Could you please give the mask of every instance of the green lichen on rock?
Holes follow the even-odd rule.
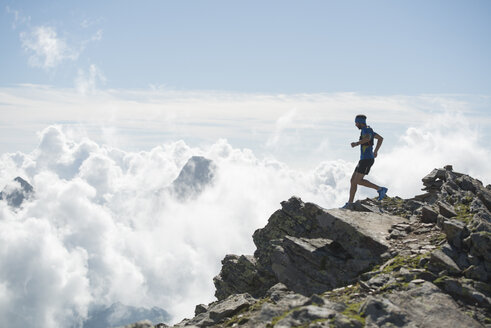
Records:
[[[342,288],[335,289],[327,292],[322,295],[332,302],[343,303],[352,303],[354,298],[358,296],[361,291],[360,288],[359,284],[355,284],[357,285],[352,285]]]
[[[445,233],[440,232],[431,236],[430,241],[431,244],[435,245],[439,245],[443,242],[446,241],[446,237]]]
[[[310,322],[305,323],[301,325],[294,326],[291,328],[307,328],[314,324],[318,323],[320,324],[329,320],[331,319],[316,319]]]
[[[296,310],[300,308],[298,307],[295,308],[287,311],[286,311],[280,315],[273,318],[271,322],[272,323],[267,324],[266,326],[267,328],[271,328],[275,327],[276,324],[280,321],[285,318],[290,314]]]
[[[396,215],[403,217],[407,219],[411,216],[411,212],[406,209],[404,199],[401,198],[396,196],[397,197],[390,197],[386,196],[382,201],[382,205],[383,209],[391,213],[391,214]]]
[[[224,322],[224,326],[226,327],[230,327],[237,323],[239,325],[243,324],[250,320],[250,316],[256,311],[260,309],[265,303],[270,302],[271,304],[271,301],[269,297],[267,297],[260,300],[249,307],[243,309],[236,314],[228,320]]]
[[[454,209],[457,214],[457,216],[453,218],[455,219],[464,222],[465,224],[469,224],[470,223],[472,219],[474,214],[471,213],[469,204],[471,203],[464,202],[465,198],[464,198],[461,203],[456,204],[454,205]]]
[[[360,312],[361,304],[362,306],[363,302],[359,302],[355,303],[352,303],[347,305],[346,309],[342,312],[343,315],[351,319],[353,319],[360,322],[364,327],[365,323],[365,317],[363,313],[364,312]]]
[[[414,255],[409,256],[405,256],[399,255],[390,260],[390,263],[386,265],[382,265],[380,268],[382,273],[392,273],[399,270],[403,267],[412,268],[416,268],[420,267],[421,260],[428,257],[428,254],[422,254],[414,256]]]
[[[409,283],[404,281],[395,281],[397,282],[388,283],[380,288],[379,292],[383,294],[383,293],[390,292],[394,290],[407,290],[409,286]]]
[[[402,198],[395,196],[397,197],[392,197],[386,196],[382,201],[382,205],[389,206],[401,207],[404,205],[404,201]]]

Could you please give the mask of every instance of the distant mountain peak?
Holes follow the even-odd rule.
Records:
[[[3,190],[0,194],[0,200],[4,200],[12,207],[17,208],[21,206],[23,202],[31,197],[34,193],[34,188],[27,181],[20,177],[16,177],[16,178],[5,186]]]
[[[116,302],[109,306],[97,306],[89,311],[89,318],[83,323],[83,328],[107,328],[120,327],[138,321],[147,320],[156,323],[164,322],[170,320],[170,315],[163,309],[156,307],[150,309],[139,307],[128,306],[118,302]]]
[[[181,170],[177,178],[172,182],[172,190],[179,199],[186,199],[193,198],[199,195],[206,187],[212,183],[215,177],[216,167],[215,163],[211,160],[201,156],[192,156],[186,163]]]

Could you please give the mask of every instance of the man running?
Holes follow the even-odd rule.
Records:
[[[351,178],[350,194],[349,201],[341,208],[348,209],[352,209],[357,186],[360,185],[377,190],[379,195],[378,200],[382,200],[385,196],[388,189],[385,187],[380,187],[365,179],[364,176],[368,174],[372,165],[374,164],[374,157],[375,159],[383,141],[383,137],[373,131],[366,123],[366,115],[357,115],[355,119],[355,126],[362,131],[358,142],[351,142],[352,147],[360,146],[361,154],[360,160]],[[374,139],[378,140],[374,151],[373,149]]]

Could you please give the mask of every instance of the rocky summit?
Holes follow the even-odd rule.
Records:
[[[214,279],[217,301],[207,305],[196,305],[195,318],[185,319],[174,327],[438,327],[491,327],[491,184],[485,187],[480,181],[462,173],[454,172],[450,165],[440,169],[435,169],[422,179],[424,193],[408,199],[386,197],[383,201],[368,199],[357,202],[352,210],[326,209],[293,197],[281,204],[281,208],[270,217],[267,226],[254,232],[253,239],[257,249],[253,255],[226,255],[222,262],[222,269]],[[149,322],[134,323],[131,327],[153,327]],[[154,327],[168,327],[161,323]]]
[[[2,192],[0,192],[0,200],[6,201],[8,205],[14,208],[20,208],[24,201],[25,201],[32,197],[34,193],[34,189],[27,181],[20,177],[17,177],[6,186],[4,188]]]
[[[180,200],[192,199],[196,197],[209,185],[213,183],[215,176],[216,166],[214,162],[201,156],[192,156],[185,164],[177,178],[172,182],[171,192]]]

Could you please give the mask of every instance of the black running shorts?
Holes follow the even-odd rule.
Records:
[[[369,173],[371,168],[374,163],[374,159],[363,159],[361,160],[360,160],[356,168],[355,167],[355,172],[357,172],[366,175]]]

